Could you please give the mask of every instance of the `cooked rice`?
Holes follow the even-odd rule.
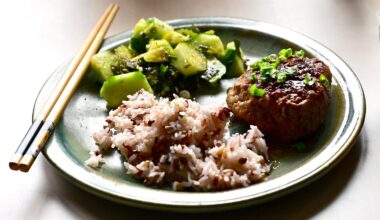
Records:
[[[158,184],[171,183],[175,190],[181,190],[187,188],[191,188],[195,190],[208,191],[228,189],[246,186],[264,180],[270,169],[266,162],[267,154],[267,148],[263,135],[254,125],[244,134],[235,134],[228,138],[224,138],[230,117],[230,109],[223,107],[205,107],[192,100],[176,97],[171,101],[166,98],[156,99],[154,95],[142,90],[133,95],[128,96],[128,100],[115,110],[111,111],[102,130],[93,136],[100,149],[104,150],[116,147],[126,157],[125,167],[128,173],[144,180],[144,184]]]
[[[98,150],[94,150],[96,151],[90,151],[90,157],[89,159],[85,161],[85,165],[95,169],[100,167],[101,164],[105,163],[105,161],[101,154],[100,154]]]

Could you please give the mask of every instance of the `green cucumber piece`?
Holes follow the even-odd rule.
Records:
[[[154,62],[156,63],[165,62],[169,61],[169,57],[172,56],[173,56],[174,51],[173,49],[167,40],[151,40],[148,46],[149,47],[148,52],[146,52],[143,56],[145,61],[148,62]]]
[[[179,71],[184,75],[187,76],[193,75],[198,73],[203,72],[207,69],[207,62],[206,58],[201,52],[201,51],[195,48],[187,43],[179,43],[174,50],[173,56],[175,56],[171,60],[171,64]]]
[[[112,64],[113,66],[116,62],[116,58],[112,52],[110,51],[104,51],[106,52],[101,52],[92,56],[91,61],[91,68],[95,74],[95,79],[99,82],[103,82],[113,75],[112,68]]]
[[[142,19],[136,24],[133,35],[131,39],[131,45],[133,49],[139,52],[144,52],[143,47],[142,49],[142,44],[147,45],[147,39],[164,39],[168,41],[172,45],[176,45],[181,42],[187,41],[189,38],[175,31],[173,27],[158,19],[154,17],[146,20]]]
[[[226,47],[226,51],[225,55],[223,59],[223,63],[227,68],[227,72],[226,76],[231,77],[237,77],[244,73],[246,68],[244,60],[242,51],[240,47],[239,42],[235,41],[231,42],[229,42]]]
[[[115,56],[119,58],[119,59],[126,60],[130,60],[134,55],[132,51],[125,45],[122,45],[114,49]]]
[[[223,58],[224,54],[225,54],[224,50],[224,46],[223,43],[219,37],[215,35],[203,34],[199,34],[195,36],[190,40],[191,45],[192,45],[201,49],[208,54],[213,55],[214,55],[219,58]]]
[[[139,53],[142,53],[146,51],[146,45],[149,41],[149,37],[144,34],[144,30],[149,26],[148,22],[144,19],[141,19],[136,23],[133,34],[130,41],[130,48]]]
[[[163,39],[166,39],[170,44],[174,46],[175,45],[179,44],[179,43],[187,41],[189,39],[188,37],[181,34],[177,32],[176,33],[173,29],[173,31],[166,33],[163,37]]]
[[[226,68],[224,64],[220,62],[217,58],[213,57],[215,58],[209,59],[207,61],[207,69],[200,77],[208,81],[209,83],[214,84],[218,82],[226,73]]]
[[[163,39],[164,40],[151,40],[148,46],[148,51],[154,50],[160,48],[164,48],[170,56],[171,55],[172,55],[174,50],[173,49],[171,45],[170,45],[168,41]]]
[[[144,36],[139,36],[141,37],[132,37],[130,41],[130,48],[139,53],[142,53],[146,51],[146,45],[149,41],[149,38],[148,38]]]
[[[134,37],[140,37],[141,35],[144,31],[144,29],[146,29],[148,25],[145,19],[140,19],[136,24],[134,29],[133,36]]]
[[[175,32],[177,32],[185,36],[192,37],[196,36],[197,35],[199,34],[189,29],[180,29]]]
[[[209,30],[202,33],[204,34],[211,35],[215,35],[215,31],[212,29]]]
[[[164,22],[154,17],[151,18],[148,18],[147,21],[148,26],[144,29],[143,33],[150,37],[150,38],[157,39],[162,39],[164,35],[168,34],[166,33],[174,32],[174,28]]]
[[[124,74],[112,76],[107,79],[103,84],[100,91],[100,96],[107,101],[107,107],[114,108],[120,105],[127,97],[127,95],[131,95],[140,90],[143,89],[151,93],[154,93],[144,74],[138,71],[132,72]]]
[[[154,17],[152,18],[147,19],[148,26],[144,31],[145,34],[154,39],[164,39],[168,41],[171,45],[176,45],[181,42],[187,41],[188,39],[189,38],[175,31],[173,27],[158,19]]]

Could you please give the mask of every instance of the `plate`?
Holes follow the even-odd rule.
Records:
[[[114,201],[139,207],[179,211],[209,211],[242,207],[267,201],[293,191],[309,183],[326,172],[342,159],[354,143],[360,132],[365,118],[365,97],[359,81],[351,69],[336,55],[318,42],[300,34],[277,26],[256,21],[219,17],[206,17],[174,20],[167,22],[177,28],[182,28],[194,25],[202,29],[214,29],[222,39],[224,43],[234,40],[239,40],[246,56],[252,60],[277,52],[283,48],[303,49],[308,56],[317,57],[328,65],[333,75],[332,90],[332,98],[327,121],[308,142],[309,150],[304,152],[286,154],[276,158],[276,168],[269,176],[267,181],[244,188],[217,192],[176,192],[166,188],[150,187],[143,185],[141,181],[128,176],[122,164],[123,158],[116,152],[111,152],[105,155],[106,163],[101,169],[97,170],[90,169],[84,165],[84,161],[89,158],[89,151],[96,147],[91,137],[92,133],[100,130],[107,114],[106,102],[98,97],[99,89],[87,75],[80,85],[65,111],[61,120],[43,152],[48,161],[60,172],[75,184],[92,193]],[[202,103],[220,104],[225,102],[225,90],[234,82],[230,80],[222,80],[221,89],[214,91],[206,91],[196,99]],[[34,117],[65,69],[66,65],[62,65],[51,76],[44,85],[37,98],[34,109]],[[129,41],[132,32],[130,31],[107,38],[101,47],[101,51],[108,50]]]

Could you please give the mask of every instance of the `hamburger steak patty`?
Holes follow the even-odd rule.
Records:
[[[327,65],[315,58],[304,58],[302,50],[302,56],[295,56],[291,54],[287,57],[271,55],[261,60],[261,63],[265,61],[273,67],[269,72],[265,69],[265,65],[261,64],[257,67],[257,62],[255,69],[251,69],[239,77],[233,86],[227,90],[227,104],[234,114],[239,118],[250,124],[257,125],[260,130],[266,135],[285,142],[292,141],[308,135],[315,131],[324,121],[327,115],[329,103],[329,97],[331,77],[331,73]],[[250,89],[253,85],[264,94],[258,95],[250,94]],[[281,73],[286,73],[285,79],[280,77]]]

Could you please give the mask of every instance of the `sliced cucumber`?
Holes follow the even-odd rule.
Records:
[[[196,36],[197,35],[199,34],[189,29],[180,29],[175,32],[177,32],[185,36],[192,37]]]
[[[134,29],[133,36],[134,37],[140,37],[141,35],[144,31],[144,29],[146,29],[148,25],[145,19],[140,19],[136,24]]]
[[[127,97],[127,95],[131,95],[140,90],[143,89],[151,93],[154,93],[148,82],[144,74],[140,72],[136,71],[137,72],[132,72],[124,74],[109,77],[108,80],[104,82],[102,87],[100,91],[100,96],[107,101],[107,107],[114,108],[120,105]]]
[[[126,46],[124,45],[122,45],[120,46],[115,49],[114,48],[115,56],[118,57],[120,59],[127,60],[131,59],[134,55],[132,51]]]
[[[106,52],[101,52],[92,56],[91,61],[91,68],[95,74],[95,79],[100,82],[102,82],[106,80],[113,75],[112,69],[112,65],[114,65],[116,61],[116,59],[113,53],[109,51],[104,51]]]
[[[165,62],[169,61],[169,57],[172,56],[173,56],[174,51],[173,49],[167,40],[151,40],[148,46],[148,52],[146,52],[143,56],[145,61],[148,62],[153,62],[157,63],[161,62]]]
[[[151,40],[149,43],[148,47],[148,51],[149,51],[159,48],[163,48],[161,47],[165,48],[165,50],[170,54],[168,55],[172,55],[173,53],[173,49],[172,47],[167,40],[163,39],[164,40]]]
[[[130,48],[139,53],[142,53],[146,51],[146,44],[150,41],[148,40],[150,39],[145,36],[141,36],[137,37],[132,37],[130,41]]]
[[[143,30],[144,34],[145,34],[151,38],[156,39],[162,39],[164,35],[168,34],[166,33],[174,32],[174,28],[164,22],[154,17],[147,19],[147,27]]]
[[[224,47],[223,43],[219,37],[215,35],[203,34],[197,34],[197,35],[193,37],[190,41],[192,45],[201,49],[208,54],[214,55],[219,58],[223,58],[224,54]]]
[[[213,57],[215,58],[209,59],[207,61],[207,70],[202,74],[201,78],[202,78],[208,81],[209,83],[214,84],[218,82],[223,76],[225,73],[226,75],[226,68],[224,64],[220,62],[217,58]]]
[[[130,48],[139,53],[145,52],[146,50],[146,45],[149,41],[149,40],[148,36],[144,33],[144,31],[149,25],[145,19],[141,19],[136,23],[133,34],[130,41]]]
[[[173,59],[171,59],[171,64],[179,71],[184,75],[187,76],[193,75],[198,73],[203,72],[207,69],[207,62],[206,58],[202,53],[201,51],[195,48],[189,44],[187,43],[179,43],[174,50]]]
[[[174,46],[182,42],[184,42],[188,40],[189,39],[188,37],[181,34],[177,32],[175,32],[174,30],[171,32],[166,33],[163,37],[163,39],[166,39],[170,44]]]
[[[146,20],[142,19],[136,24],[133,35],[131,39],[131,47],[138,52],[142,52],[146,51],[142,48],[142,44],[147,45],[147,39],[164,39],[168,41],[172,45],[176,45],[181,42],[187,41],[189,38],[175,31],[173,27],[158,19],[154,17]]]
[[[212,29],[209,30],[202,33],[204,34],[211,35],[215,35],[215,31]]]
[[[225,55],[223,59],[223,63],[227,68],[227,74],[225,74],[229,77],[237,77],[244,73],[246,68],[242,51],[240,47],[239,42],[235,41],[228,43],[226,47],[226,51]]]

